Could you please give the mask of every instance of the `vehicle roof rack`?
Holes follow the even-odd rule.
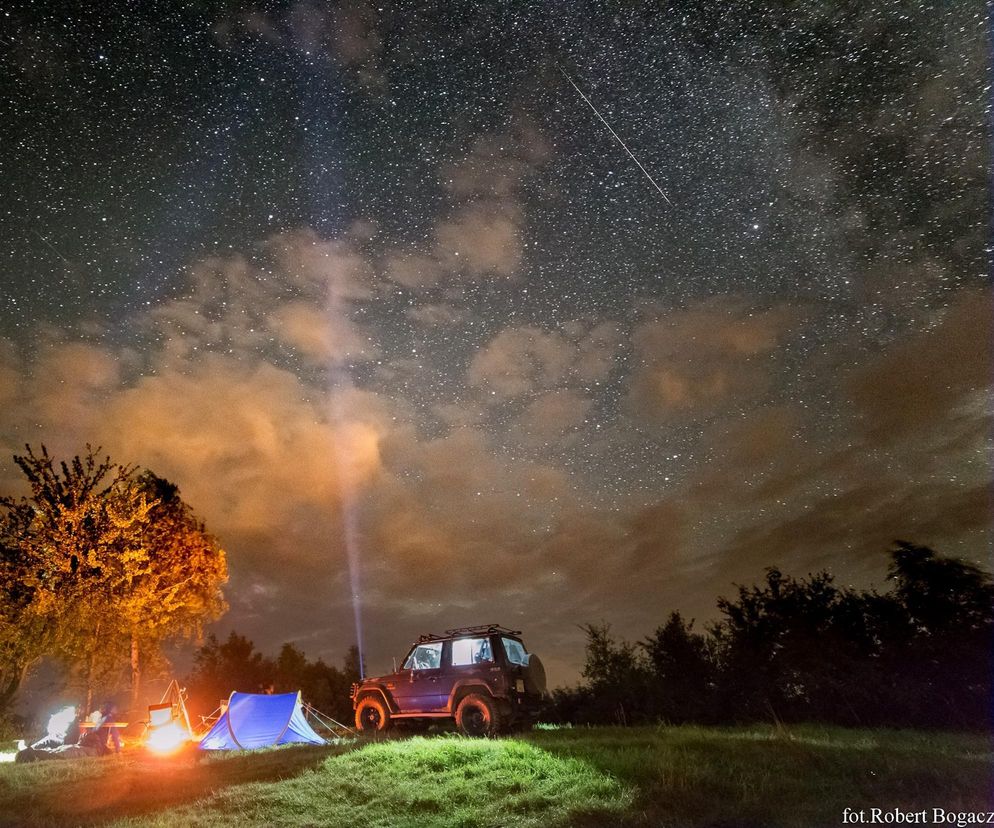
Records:
[[[420,644],[428,642],[442,640],[448,636],[444,636],[431,633],[420,634],[416,643]]]
[[[455,636],[467,634],[481,633],[492,634],[507,634],[516,636],[520,636],[521,631],[508,629],[498,624],[487,624],[481,625],[447,629],[446,636]]]
[[[502,634],[516,636],[521,636],[521,631],[509,629],[497,624],[486,624],[471,626],[447,629],[444,635],[440,635],[432,633],[427,633],[419,635],[416,643],[420,644],[425,643],[442,640],[463,635],[482,634]]]

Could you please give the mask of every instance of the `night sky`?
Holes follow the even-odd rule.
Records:
[[[828,567],[842,584],[885,586],[886,550],[899,537],[986,565],[990,554],[991,297],[989,271],[990,86],[988,7],[978,1],[729,2],[338,4],[301,0],[288,3],[9,4],[0,18],[0,268],[0,487],[21,490],[10,456],[28,442],[71,457],[89,443],[171,479],[229,553],[231,610],[214,629],[243,632],[269,653],[285,640],[336,662],[355,638],[353,593],[360,595],[368,668],[381,672],[420,632],[494,620],[520,629],[558,682],[575,681],[582,657],[581,623],[607,621],[624,637],[648,635],[674,608],[707,623],[717,598],[776,564],[795,576]],[[664,199],[569,82],[580,88],[664,191]]]

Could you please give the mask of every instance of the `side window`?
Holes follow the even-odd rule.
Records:
[[[502,637],[502,642],[509,662],[516,664],[526,666],[528,662],[528,657],[523,645],[519,642],[513,639]]]
[[[452,666],[462,666],[493,661],[492,648],[488,637],[457,639],[452,642]]]
[[[434,669],[440,667],[441,663],[442,647],[442,641],[417,645],[412,651],[405,662],[402,668],[415,670]]]

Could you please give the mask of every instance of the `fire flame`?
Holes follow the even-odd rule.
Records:
[[[146,747],[157,754],[164,755],[176,752],[190,740],[190,735],[179,722],[173,721],[153,729],[146,740]]]

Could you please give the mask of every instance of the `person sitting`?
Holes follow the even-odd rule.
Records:
[[[112,726],[113,719],[117,712],[116,707],[113,703],[107,702],[100,708],[98,720],[94,722],[94,726],[81,735],[77,745],[91,753],[87,754],[101,756],[111,752],[120,753],[121,747],[120,736],[116,727]]]
[[[49,748],[32,746],[19,751],[15,757],[15,761],[20,763],[50,759],[67,759],[105,756],[112,752],[119,753],[121,749],[120,735],[117,728],[113,726],[113,718],[117,711],[113,703],[107,702],[89,718],[93,726],[85,730],[76,742]]]

